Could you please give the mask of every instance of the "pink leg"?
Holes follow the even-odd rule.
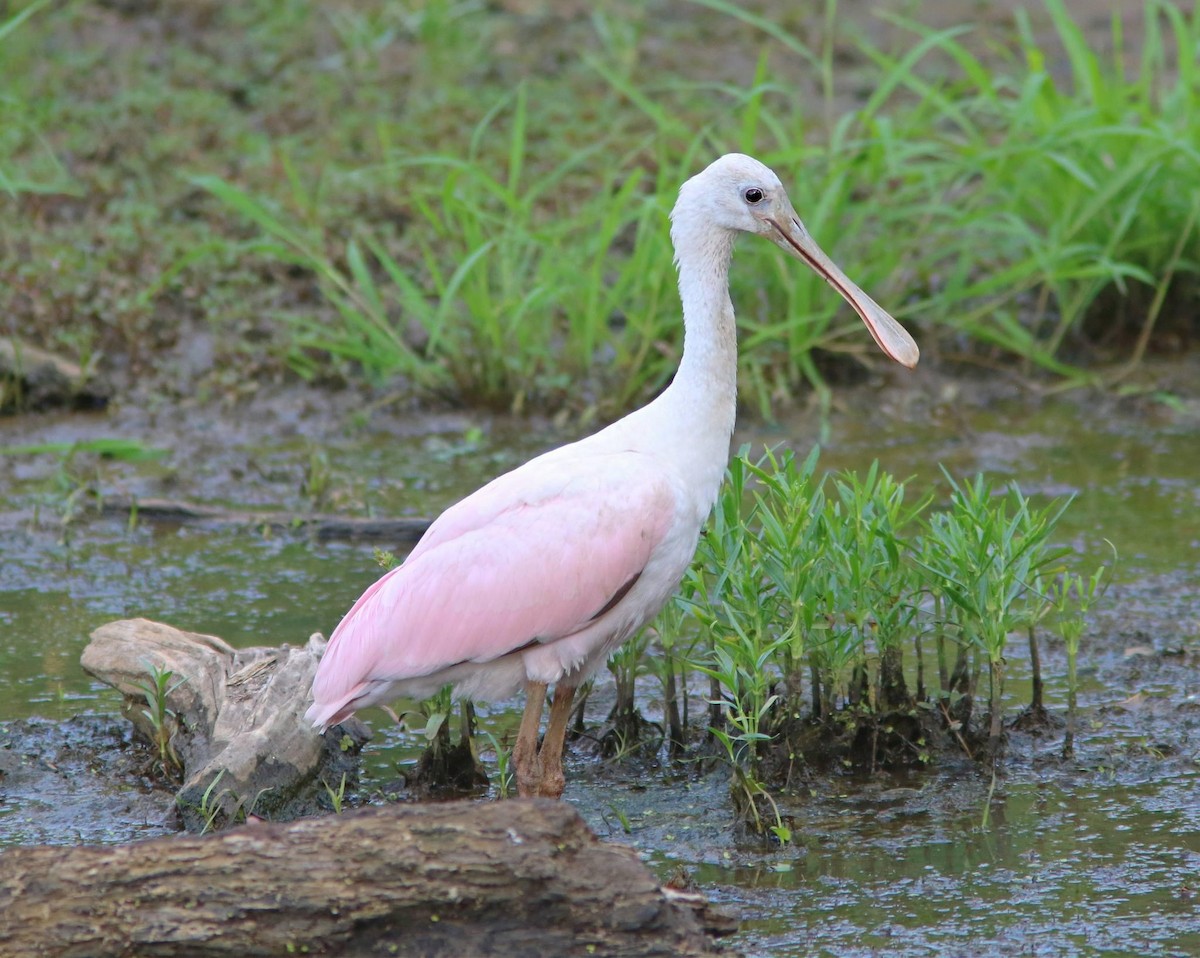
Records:
[[[541,768],[541,778],[537,788],[537,795],[557,799],[561,797],[565,788],[565,780],[562,763],[566,732],[575,691],[575,686],[559,683],[555,688],[546,731],[539,753],[539,764]]]
[[[547,686],[543,683],[526,682],[526,704],[512,755],[516,775],[518,795],[522,797],[531,797],[538,794],[538,786],[541,780],[541,763],[538,748],[538,736]]]

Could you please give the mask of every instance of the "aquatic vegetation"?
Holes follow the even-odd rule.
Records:
[[[483,734],[487,740],[493,753],[492,757],[496,768],[496,796],[502,799],[510,797],[515,791],[515,780],[512,762],[512,747],[504,743],[490,730],[484,730]]]
[[[175,796],[175,806],[188,831],[204,834],[221,829],[231,824],[249,821],[255,814],[255,808],[263,797],[273,791],[271,787],[261,788],[254,796],[241,795],[229,787],[218,788],[225,775],[226,769],[221,769],[209,782],[197,801],[185,799],[183,790]],[[333,795],[327,783],[323,783],[331,800]]]
[[[644,629],[617,649],[610,657],[607,664],[614,681],[616,698],[603,729],[598,732],[600,751],[606,758],[627,755],[638,749],[645,739],[645,732],[650,725],[641,714],[636,702],[636,678],[650,666],[652,660],[648,652],[651,631]],[[655,748],[661,736],[656,734]]]
[[[45,511],[59,526],[64,544],[69,544],[74,526],[80,518],[98,509],[102,504],[102,489],[109,485],[107,463],[146,463],[165,457],[169,450],[144,445],[139,440],[118,438],[102,438],[87,440],[0,446],[0,457],[52,456],[56,468],[42,481],[34,495],[33,526],[41,525]],[[129,529],[135,528],[137,523],[136,505],[130,512]]]
[[[633,302],[652,310],[673,301],[674,276],[666,237],[649,238],[660,225],[661,206],[642,192],[640,173],[618,182],[621,170],[610,167],[588,197],[560,219],[547,215],[545,205],[568,177],[608,143],[606,139],[565,159],[559,167],[526,172],[526,158],[535,148],[527,139],[525,87],[502,99],[477,123],[466,155],[402,155],[385,160],[389,174],[417,183],[438,183],[436,190],[411,193],[417,249],[401,260],[383,232],[362,229],[341,248],[331,250],[322,229],[285,222],[266,202],[212,176],[195,181],[262,229],[267,239],[254,250],[312,271],[341,320],[340,326],[322,315],[292,314],[287,317],[294,340],[289,362],[305,376],[317,373],[321,354],[352,360],[373,380],[404,376],[420,389],[453,392],[472,402],[518,407],[562,395],[575,377],[594,371],[599,352],[611,339],[611,318]],[[626,336],[642,335],[622,350],[623,385],[613,376],[623,406],[637,397],[646,380],[635,372],[650,353],[660,325],[637,322]],[[511,106],[511,131],[505,174],[496,174],[484,151],[499,117]],[[631,227],[640,235],[614,283],[611,271],[617,237]]]
[[[410,786],[434,793],[445,791],[469,793],[488,787],[488,776],[479,758],[475,742],[476,720],[473,704],[467,700],[460,702],[459,731],[457,742],[451,735],[451,721],[455,704],[450,686],[446,686],[435,695],[397,713],[385,709],[394,719],[416,733],[425,743],[416,767],[407,779]]]
[[[158,459],[167,455],[169,451],[163,448],[149,447],[137,439],[115,438],[83,440],[0,447],[0,455],[60,454],[66,459],[80,453],[92,453],[106,459],[127,462],[140,462]]]
[[[689,715],[687,687],[687,664],[699,639],[696,631],[685,627],[686,615],[681,601],[667,603],[649,630],[655,632],[655,643],[642,655],[642,665],[658,679],[661,687],[665,727],[662,731],[670,758],[677,758],[683,755],[689,743]],[[688,595],[689,584],[685,581],[682,587],[684,596]]]
[[[340,778],[339,786],[335,789],[328,782],[323,780],[322,784],[324,788],[332,810],[334,814],[341,814],[345,808],[345,803],[347,780],[347,776],[344,772]]]
[[[968,49],[962,29],[932,31],[912,21],[899,21],[919,38],[915,49],[902,59],[872,52],[887,80],[874,99],[899,86],[920,97],[918,106],[888,133],[896,149],[955,195],[954,202],[929,208],[934,236],[970,235],[974,251],[961,254],[948,242],[936,241],[938,265],[927,259],[918,266],[939,274],[916,309],[931,309],[981,343],[992,343],[1053,370],[1064,371],[1062,351],[1069,337],[1081,341],[1090,317],[1092,340],[1115,334],[1113,314],[1125,314],[1147,338],[1173,284],[1175,296],[1195,288],[1195,252],[1200,246],[1196,204],[1180,202],[1174,185],[1198,160],[1194,122],[1180,111],[1196,107],[1195,51],[1200,19],[1165,1],[1144,4],[1141,51],[1127,50],[1119,20],[1113,21],[1111,54],[1100,55],[1060,0],[1045,0],[1057,42],[1066,53],[1066,77],[1051,73],[1058,54],[1038,44],[1026,12],[1017,15],[1018,41],[996,65]],[[948,55],[960,74],[948,83],[934,84],[912,67],[916,52]],[[946,134],[931,140],[922,134],[933,123],[942,124]],[[1139,359],[1146,344],[1139,338],[1133,361]],[[1101,307],[1106,315],[1091,317],[1092,306]],[[1179,70],[1168,64],[1178,55]]]
[[[218,823],[225,818],[225,812],[222,803],[226,796],[232,794],[228,788],[215,791],[225,773],[224,769],[215,775],[202,794],[201,798],[195,809],[203,826],[199,829],[201,834],[206,834],[216,829]],[[181,813],[185,810],[181,806]]]
[[[1062,749],[1063,758],[1073,758],[1077,716],[1077,662],[1079,649],[1084,630],[1086,614],[1094,601],[1105,591],[1109,580],[1106,567],[1100,566],[1088,577],[1078,574],[1064,574],[1049,586],[1048,595],[1056,613],[1056,627],[1065,644],[1067,655],[1067,726]]]
[[[637,37],[617,38],[588,64],[610,84],[617,107],[640,114],[654,129],[655,183],[612,162],[624,145],[606,130],[589,147],[548,160],[531,124],[525,85],[495,101],[472,131],[466,151],[410,155],[397,147],[382,168],[411,180],[416,249],[404,263],[377,232],[330,253],[298,239],[246,194],[210,178],[203,184],[285,242],[321,278],[345,324],[340,330],[319,318],[290,317],[308,364],[313,350],[354,357],[371,375],[402,375],[479,401],[514,406],[556,398],[573,378],[586,375],[626,405],[667,374],[652,345],[672,336],[673,276],[660,218],[692,158],[731,148],[767,153],[772,164],[818,186],[802,211],[814,235],[852,237],[832,250],[907,315],[966,334],[980,348],[999,347],[1063,375],[1076,374],[1060,355],[1069,335],[1078,337],[1101,296],[1110,311],[1124,302],[1146,316],[1132,354],[1138,360],[1172,288],[1185,290],[1200,247],[1200,205],[1177,202],[1171,185],[1197,162],[1192,66],[1171,73],[1170,40],[1184,53],[1194,46],[1200,23],[1166,2],[1146,5],[1143,48],[1133,78],[1095,54],[1059,0],[1045,2],[1071,69],[1066,83],[1052,77],[1025,14],[1018,14],[1018,39],[996,62],[973,53],[958,30],[933,31],[903,20],[918,42],[901,57],[863,46],[878,71],[874,95],[827,130],[823,147],[808,146],[802,105],[781,103],[766,81],[765,56],[751,87],[721,90],[733,105],[738,124],[695,123],[692,115],[705,84],[642,87],[622,51]],[[814,351],[841,353],[846,326],[817,279],[774,268],[766,284],[735,278],[735,300],[763,303],[742,313],[744,390],[765,409],[803,380],[825,389]],[[704,5],[749,23],[802,59],[823,65],[827,99],[835,93],[826,50],[816,54],[784,30],[729,3]],[[564,212],[556,196],[586,170],[595,189]],[[960,75],[940,84],[928,79],[922,60],[948,56]],[[417,349],[399,336],[398,316],[421,330]],[[506,155],[494,154],[502,116],[509,127]],[[596,363],[607,340],[617,352],[613,366]],[[1125,54],[1120,31],[1114,33],[1115,63]],[[895,236],[918,234],[920,244],[896,243]],[[638,320],[622,312],[635,304]]]
[[[936,506],[933,492],[914,498],[904,484],[874,465],[865,473],[818,474],[816,450],[803,461],[769,452],[756,464],[743,452],[730,463],[729,479],[698,551],[698,560],[678,601],[700,630],[689,665],[713,680],[715,713],[709,729],[733,775],[734,808],[757,831],[784,827],[767,788],[786,786],[808,765],[845,764],[867,768],[935,762],[938,748],[961,748],[974,758],[1000,760],[1004,734],[1003,694],[1010,635],[1031,624],[1049,602],[1056,604],[1059,629],[1076,644],[1103,568],[1090,579],[1063,572],[1069,550],[1053,545],[1053,533],[1070,500],[1035,506],[1014,486],[1000,494],[983,476],[966,483],[947,475],[948,502]],[[986,727],[976,727],[982,671],[987,666]],[[1051,573],[1065,575],[1057,593],[1043,595],[1041,585]],[[926,679],[925,657],[937,661],[936,683]],[[909,649],[916,656],[915,686],[906,660]]]
[[[984,476],[962,485],[947,475],[951,487],[950,508],[930,516],[921,567],[931,574],[929,589],[946,596],[951,614],[949,622],[963,645],[985,655],[989,672],[989,750],[994,757],[999,755],[1002,731],[1001,697],[1008,635],[1029,624],[1039,597],[1033,590],[1045,570],[1070,552],[1065,548],[1051,549],[1048,538],[1069,502],[1053,503],[1041,510],[1032,508],[1019,489],[1011,488],[1006,496],[997,496]]]

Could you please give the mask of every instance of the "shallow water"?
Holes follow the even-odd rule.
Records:
[[[839,834],[832,855],[818,847],[781,874],[749,874],[746,884],[759,891],[763,915],[749,923],[746,936],[774,954],[1030,954],[1063,956],[1091,954],[1194,955],[1200,947],[1200,919],[1195,902],[1200,843],[1194,806],[1196,779],[1191,775],[1182,783],[1063,788],[1056,783],[1008,783],[991,828],[977,828],[977,814],[914,826],[910,817],[879,821],[870,808],[846,808],[846,817],[866,817],[849,843]],[[1184,798],[1183,810],[1172,802]],[[801,928],[791,925],[801,915]]]
[[[829,418],[822,465],[860,469],[877,457],[890,472],[939,482],[938,462],[962,478],[981,470],[1037,496],[1077,495],[1062,527],[1064,538],[1094,563],[1110,561],[1106,539],[1119,548],[1117,584],[1097,613],[1083,662],[1083,699],[1090,717],[1073,764],[1057,760],[1058,739],[1019,739],[983,828],[989,782],[968,765],[900,778],[813,780],[806,798],[789,807],[797,842],[784,849],[739,844],[730,832],[726,782],[695,767],[607,766],[578,749],[570,762],[568,796],[600,834],[635,844],[664,879],[682,865],[709,894],[746,918],[735,945],[754,955],[1186,955],[1200,952],[1200,801],[1197,760],[1200,539],[1200,417],[1194,407],[1141,402],[1093,408],[1071,397],[1050,401],[998,397],[988,404],[888,390],[863,392]],[[77,663],[89,631],[109,619],[143,614],[245,645],[296,642],[330,626],[378,571],[367,545],[317,541],[302,535],[87,519],[62,525],[62,457],[0,458],[0,536],[0,843],[122,841],[172,830],[168,796],[146,789],[129,772],[136,751],[116,714],[117,697],[85,676]],[[315,503],[304,487],[315,449],[327,450],[318,507],[332,512],[432,513],[493,474],[566,437],[484,417],[448,416],[398,429],[324,421],[277,430],[270,411],[257,423],[194,420],[189,426],[85,417],[28,417],[0,422],[0,445],[129,431],[172,452],[166,463],[132,464],[79,458],[70,467],[107,490],[304,511]],[[386,793],[421,741],[380,721],[368,755],[368,787]],[[821,424],[799,416],[771,427],[744,426],[737,441],[808,447]],[[1062,704],[1061,654],[1047,648],[1050,704]],[[500,734],[514,722],[513,702],[484,712],[484,726]],[[1015,655],[1009,706],[1015,711],[1025,695]],[[606,711],[601,687],[588,714],[597,723]],[[647,685],[644,708],[654,714],[654,688]]]
[[[625,811],[634,826],[626,839],[647,850],[647,860],[665,876],[681,864],[718,901],[746,915],[738,944],[749,953],[767,955],[1096,955],[1194,955],[1200,946],[1197,876],[1200,852],[1194,773],[1170,782],[1128,780],[1063,782],[1030,775],[1005,782],[988,828],[979,825],[987,782],[964,786],[960,774],[927,776],[909,786],[864,793],[853,785],[818,790],[804,804],[796,846],[765,856],[734,847],[688,842],[679,847],[671,839],[691,828],[704,832],[702,802],[664,809],[654,804]]]
[[[238,646],[304,642],[313,631],[329,632],[351,600],[381,573],[371,547],[286,534],[92,518],[61,523],[60,455],[0,457],[0,510],[0,718],[68,717],[93,701],[116,701],[81,671],[77,662],[90,632],[105,621],[134,615],[163,620],[188,630],[216,634]],[[262,438],[271,428],[242,432],[218,426],[227,443],[208,445],[209,428],[201,425],[192,435],[151,435],[144,444],[173,450],[172,461],[204,457],[201,468],[183,473],[152,463],[144,465],[104,461],[85,454],[75,468],[111,495],[169,496],[248,509],[322,510],[395,515],[432,513],[545,446],[546,441],[500,425],[483,445],[468,419],[429,417],[426,433],[411,437],[363,433],[352,441],[336,435],[324,443],[335,501],[315,503],[301,492],[314,440]],[[102,416],[54,416],[0,420],[0,446],[80,440],[113,432]]]

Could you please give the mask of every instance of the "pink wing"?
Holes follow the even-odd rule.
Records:
[[[366,591],[334,631],[313,684],[315,704],[309,715],[334,715],[334,706],[345,706],[368,685],[428,675],[462,662],[488,662],[536,642],[550,642],[573,634],[589,623],[642,569],[675,520],[676,500],[673,485],[646,455],[624,452],[581,460],[535,461],[490,483],[440,516],[403,565],[386,574]]]

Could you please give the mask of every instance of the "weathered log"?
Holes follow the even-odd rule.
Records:
[[[112,394],[110,387],[77,364],[11,336],[0,337],[0,410],[11,406],[37,408],[60,405],[103,406]]]
[[[324,639],[315,635],[305,647],[235,649],[218,637],[186,632],[144,618],[111,622],[95,630],[81,657],[83,668],[126,695],[123,713],[151,743],[161,743],[166,765],[178,758],[184,777],[176,802],[186,828],[197,832],[249,813],[277,821],[318,812],[328,788],[337,790],[345,773],[352,781],[357,772],[356,754],[369,735],[362,724],[352,719],[325,736],[318,735],[303,717]],[[161,707],[151,704],[157,674],[164,679]]]
[[[385,541],[397,543],[414,542],[422,536],[432,521],[427,518],[352,517],[311,513],[255,512],[227,509],[217,506],[169,499],[149,498],[105,497],[100,507],[101,515],[125,518],[134,513],[141,520],[189,524],[265,528],[277,533],[299,530],[323,540],[331,539]]]
[[[0,853],[0,954],[65,958],[158,958],[303,954],[437,956],[706,956],[721,953],[710,936],[734,930],[732,919],[710,912],[700,896],[661,888],[631,849],[599,842],[568,803],[538,800],[383,807],[285,824],[257,824],[210,836],[159,839],[123,846],[13,848]]]

